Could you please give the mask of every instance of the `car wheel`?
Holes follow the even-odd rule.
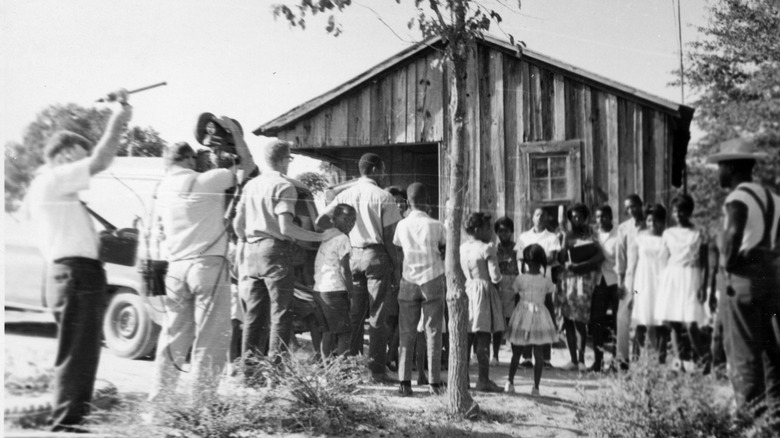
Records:
[[[110,302],[104,318],[103,329],[106,344],[117,356],[132,359],[139,359],[150,355],[155,347],[160,330],[160,326],[153,322],[144,305],[142,298],[137,294],[130,292],[121,292],[114,295]]]

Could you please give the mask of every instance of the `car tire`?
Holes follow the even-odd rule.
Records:
[[[160,326],[154,323],[145,306],[142,297],[132,292],[119,292],[112,297],[104,318],[103,329],[106,346],[116,355],[123,358],[138,359],[149,356],[155,348],[160,331]]]

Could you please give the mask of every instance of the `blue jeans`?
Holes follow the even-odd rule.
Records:
[[[102,324],[107,302],[106,292],[107,288],[106,275],[101,262],[96,260],[78,257],[70,257],[56,260],[49,268],[46,293],[48,305],[53,312],[58,326],[58,343],[53,382],[54,398],[52,417],[52,430],[68,431],[68,427],[80,424],[89,411],[100,355],[101,346]]]
[[[420,286],[402,279],[399,294],[399,322],[400,342],[399,365],[399,380],[404,381],[410,381],[417,328],[422,310],[426,340],[429,368],[429,380],[432,385],[440,383],[440,378],[442,343],[442,327],[444,308],[444,297],[446,289],[444,274]],[[419,367],[418,372],[422,373],[424,371]]]
[[[250,352],[262,354],[265,350],[266,343],[269,342],[269,355],[275,357],[288,349],[292,334],[294,281],[294,273],[292,261],[292,242],[269,238],[245,244],[239,283],[240,296],[245,299],[245,309],[242,348],[245,356]]]
[[[353,289],[350,306],[350,316],[352,331],[350,354],[357,355],[362,349],[363,344],[364,322],[367,316],[369,323],[369,343],[368,366],[372,373],[384,373],[386,364],[386,353],[388,332],[386,299],[388,295],[392,274],[390,259],[383,245],[373,245],[365,248],[353,248],[350,259],[353,282]]]

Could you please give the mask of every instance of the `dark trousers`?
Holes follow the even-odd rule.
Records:
[[[670,336],[670,329],[666,326],[650,326],[640,325],[636,327],[635,338],[635,356],[633,360],[637,360],[641,351],[654,351],[658,356],[659,363],[665,364]]]
[[[106,292],[107,286],[106,275],[101,262],[96,260],[78,257],[72,257],[57,260],[50,266],[47,278],[47,304],[52,310],[58,326],[58,343],[53,382],[54,392],[54,399],[51,424],[52,430],[67,431],[69,426],[80,424],[89,411],[100,356],[101,344],[102,324],[107,302]]]
[[[276,360],[277,356],[288,349],[292,334],[294,283],[294,274],[291,255],[292,251],[291,242],[269,238],[244,245],[242,271],[239,285],[241,297],[245,297],[245,310],[242,345],[243,354],[262,354],[268,341],[270,354]]]
[[[722,309],[726,315],[724,319],[724,342],[727,347],[728,360],[731,367],[731,379],[738,405],[742,408],[750,407],[754,403],[766,403],[777,420],[780,407],[780,340],[777,333],[777,317],[775,313],[778,307],[776,291],[759,290],[760,286],[752,283],[749,279],[731,275],[731,285],[727,290],[725,300],[721,300]],[[765,412],[759,409],[757,413]]]
[[[607,285],[603,277],[600,283],[595,289],[592,298],[590,321],[593,339],[593,347],[595,354],[595,358],[594,367],[599,368],[602,364],[604,352],[604,344],[609,335],[610,331],[615,333],[615,327],[608,324],[607,316],[608,310],[612,309],[612,314],[616,316],[618,307],[617,290],[617,285]]]
[[[388,329],[386,300],[392,277],[392,268],[390,264],[390,259],[383,245],[374,245],[364,248],[353,248],[350,261],[353,281],[353,288],[350,305],[350,316],[352,331],[350,347],[350,354],[355,355],[362,351],[365,318],[369,320],[369,340],[368,367],[372,373],[384,373],[386,365]]]

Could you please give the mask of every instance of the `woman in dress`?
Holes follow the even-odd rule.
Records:
[[[707,253],[708,249],[703,232],[690,221],[694,207],[694,202],[691,196],[684,194],[674,198],[672,202],[672,216],[677,224],[665,231],[662,238],[663,248],[668,260],[662,275],[659,290],[659,298],[656,304],[656,313],[658,318],[666,322],[671,329],[672,345],[675,355],[681,362],[684,357],[681,342],[681,332],[686,329],[694,361],[706,360],[710,355],[704,345],[699,328],[708,321],[704,305],[707,295],[706,285],[708,276]]]
[[[659,280],[666,261],[663,249],[662,238],[666,221],[666,210],[660,203],[647,206],[646,213],[646,228],[639,232],[633,243],[628,249],[628,266],[626,278],[627,289],[633,293],[632,325],[636,326],[636,339],[641,348],[645,348],[645,337],[649,338],[650,346],[659,353],[659,362],[665,363],[667,333],[656,313],[656,305],[659,293]]]
[[[587,325],[590,319],[590,310],[593,292],[600,277],[600,267],[604,257],[595,233],[588,225],[589,209],[583,204],[576,204],[566,213],[570,226],[570,230],[566,232],[558,261],[564,266],[563,283],[563,291],[565,296],[561,298],[561,311],[564,318],[564,327],[571,358],[571,362],[563,367],[564,369],[586,371],[584,359],[587,331]]]
[[[489,352],[491,335],[496,332],[502,332],[505,327],[501,298],[494,285],[502,280],[498,264],[496,246],[492,244],[493,234],[490,215],[479,212],[470,214],[464,226],[469,238],[460,246],[460,264],[466,279],[465,290],[469,300],[469,351],[475,346],[479,372],[476,391],[500,392],[501,388],[489,378]]]

